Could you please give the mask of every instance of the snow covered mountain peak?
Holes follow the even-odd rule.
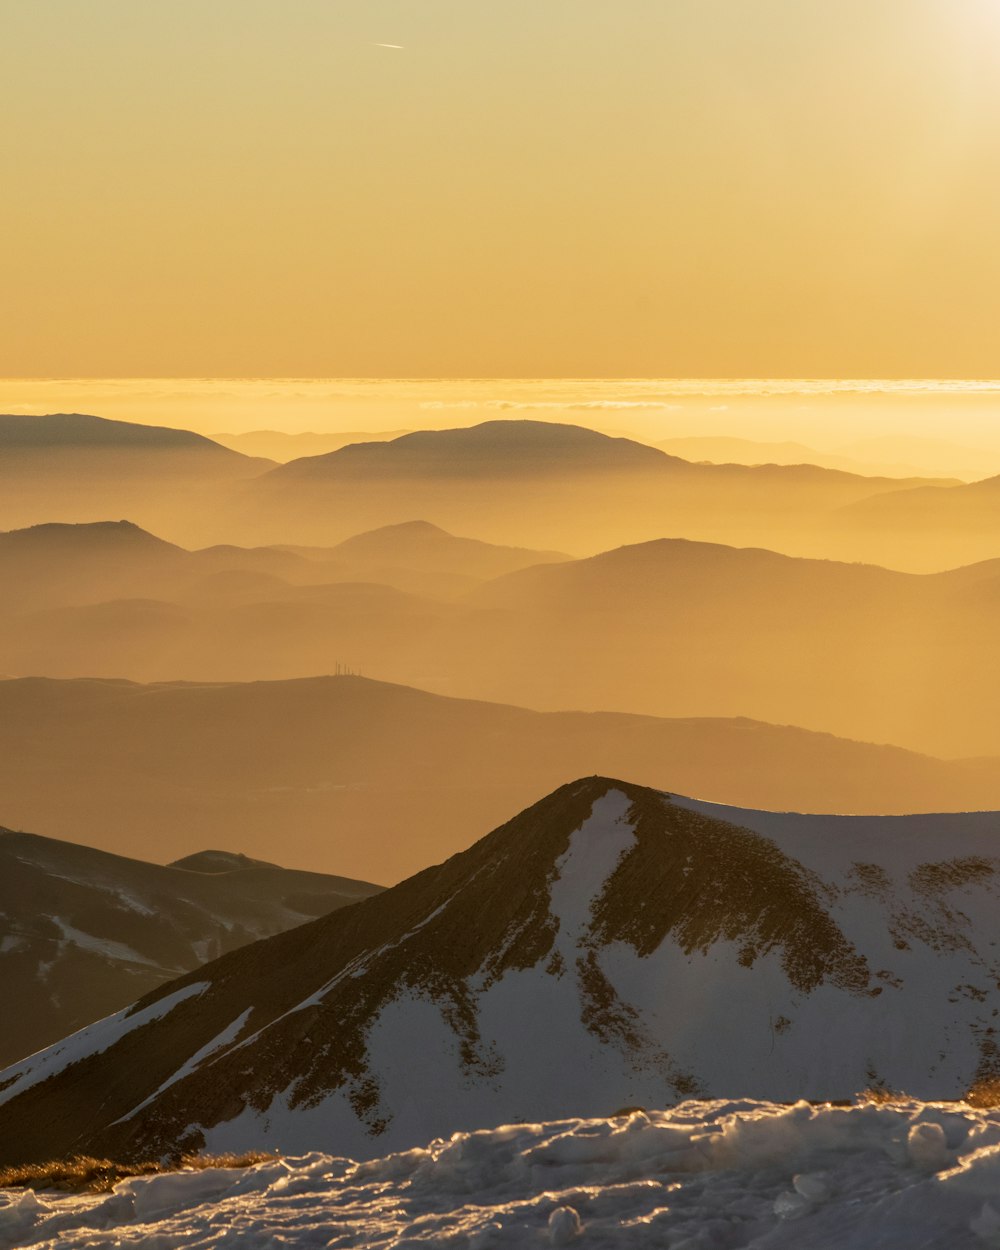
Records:
[[[689,1096],[842,1099],[869,1085],[890,1085],[922,1097],[951,1098],[1000,1073],[996,1036],[1000,961],[996,949],[1000,818],[990,813],[888,818],[800,816],[720,808],[605,778],[588,778],[562,787],[456,856],[371,899],[219,959],[143,999],[94,1041],[87,1029],[54,1060],[40,1056],[0,1076],[0,1150],[23,1158],[74,1152],[150,1156],[177,1149],[322,1149],[364,1157],[454,1132],[521,1118],[610,1113],[619,1107],[669,1105]],[[195,984],[161,1013],[149,1009]]]

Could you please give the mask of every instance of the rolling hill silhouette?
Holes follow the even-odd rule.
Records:
[[[909,574],[872,566],[789,557],[765,550],[664,538],[577,560],[461,539],[420,522],[381,529],[330,549],[213,548],[192,552],[160,543],[124,525],[70,531],[52,527],[0,537],[0,572],[9,591],[0,608],[0,674],[117,677],[143,681],[242,681],[305,678],[347,666],[375,677],[465,698],[483,698],[553,711],[572,708],[677,716],[747,717],[952,757],[1000,754],[1000,725],[993,713],[1000,686],[993,658],[1000,599],[1000,577],[992,560],[940,574]],[[510,566],[514,572],[482,580]]]
[[[380,526],[423,515],[448,528],[474,532],[494,542],[550,546],[575,552],[596,550],[617,542],[635,542],[669,532],[696,538],[759,542],[784,549],[822,547],[830,513],[851,502],[924,481],[854,475],[808,465],[760,466],[693,464],[628,438],[616,438],[574,425],[526,420],[498,420],[466,428],[415,432],[390,441],[350,445],[328,454],[292,460],[257,479],[243,494],[239,522],[256,536],[295,531],[303,542],[328,542],[349,527]]]
[[[658,441],[652,445],[670,454],[691,461],[705,461],[716,464],[734,463],[748,465],[811,465],[861,475],[910,478],[926,476],[931,470],[902,462],[891,463],[888,454],[880,460],[867,460],[841,453],[825,451],[794,441],[775,442],[726,436],[681,436]],[[953,473],[943,473],[939,476],[954,477]],[[944,464],[951,463],[945,457]]]
[[[992,709],[1000,692],[992,658],[998,606],[996,567],[992,562],[941,574],[905,574],[874,566],[791,558],[771,552],[668,539],[621,548],[560,566],[524,570],[480,587],[467,598],[470,605],[498,613],[495,628],[506,640],[474,690],[463,680],[452,689],[547,708],[568,705],[669,715],[745,715],[948,755],[992,754],[1000,750],[1000,736]]]
[[[326,455],[298,459],[275,469],[268,476],[267,486],[365,476],[412,477],[483,477],[501,479],[563,471],[599,472],[664,467],[676,460],[632,439],[608,436],[581,426],[529,420],[495,420],[451,430],[416,431],[388,441],[351,444]]]
[[[239,433],[217,433],[212,436],[214,441],[246,455],[256,456],[282,462],[305,456],[325,454],[351,443],[386,440],[399,437],[412,431],[402,429],[383,431],[298,432],[294,433],[265,429]]]
[[[878,557],[881,552],[906,552],[908,563],[916,567],[931,567],[996,558],[1000,531],[1000,476],[991,476],[982,480],[954,486],[944,491],[920,487],[892,492],[878,499],[858,501],[841,509],[838,519],[844,531]]]
[[[127,516],[148,527],[181,539],[208,532],[213,514],[239,484],[274,467],[271,461],[245,456],[190,431],[142,425],[84,414],[51,414],[39,416],[0,415],[0,528],[9,529],[56,521],[80,522]]]
[[[617,714],[539,713],[508,706],[447,698],[363,678],[343,677],[281,682],[140,685],[119,681],[29,679],[0,682],[0,781],[5,823],[91,843],[133,857],[152,844],[166,860],[211,846],[259,859],[388,882],[450,854],[538,795],[584,772],[629,771],[643,783],[662,786],[671,779],[686,791],[741,805],[817,811],[899,812],[1000,806],[1000,771],[995,760],[950,761],[755,721],[696,718],[670,720]]]
[[[195,598],[205,589],[217,599],[229,583],[240,596],[256,591],[263,598],[299,597],[296,588],[353,582],[375,583],[432,597],[453,597],[484,581],[530,565],[569,559],[560,553],[504,547],[456,536],[426,522],[416,521],[359,534],[332,548],[244,547],[228,544],[190,550],[158,538],[129,521],[104,521],[80,524],[50,523],[0,534],[0,577],[8,593],[0,604],[0,614],[10,614],[38,608],[98,603],[117,598]]]

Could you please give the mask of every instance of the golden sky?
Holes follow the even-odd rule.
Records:
[[[1000,304],[1000,0],[142,0],[0,0],[0,376],[996,377]]]

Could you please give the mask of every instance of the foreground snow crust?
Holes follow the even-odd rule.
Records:
[[[668,1112],[636,1113],[615,1118],[520,1124],[471,1133],[363,1163],[317,1154],[265,1163],[250,1169],[171,1173],[121,1182],[110,1195],[67,1196],[0,1190],[0,1247],[109,1247],[254,1249],[273,1246],[384,1247],[399,1250],[577,1245],[582,1247],[653,1246],[689,1250],[765,1247],[933,1248],[1000,1247],[1000,1112],[979,1112],[952,1104],[905,1103],[837,1108],[745,1102],[688,1102]]]

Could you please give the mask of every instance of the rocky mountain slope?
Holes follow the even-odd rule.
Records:
[[[815,817],[722,808],[599,777],[566,785],[462,853],[369,900],[225,957],[147,996],[135,1005],[0,1074],[0,1154],[9,1161],[77,1152],[148,1157],[179,1149],[281,1148],[372,1156],[461,1130],[517,1121],[606,1114],[627,1106],[665,1106],[691,1096],[842,1100],[864,1086],[899,1086],[922,1098],[951,1098],[1000,1075],[996,1037],[1000,967],[995,920],[1000,882],[998,813],[880,818]]]
[[[170,979],[249,942],[272,935],[378,891],[378,887],[345,878],[290,870],[230,853],[206,851],[166,867],[32,834],[0,830],[0,1000],[8,1005],[0,1021],[0,1062],[11,1062],[127,1004]]]

